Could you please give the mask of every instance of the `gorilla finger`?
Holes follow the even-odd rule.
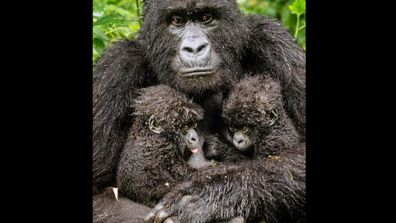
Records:
[[[163,210],[160,210],[156,215],[154,221],[154,223],[161,223],[165,221],[163,220],[166,220],[170,215],[167,211]]]
[[[157,204],[144,218],[144,223],[153,223],[158,212],[163,208],[163,204],[161,203],[159,204]]]
[[[150,212],[144,217],[144,221],[142,222],[147,223],[152,223],[154,222],[155,214],[154,212]]]

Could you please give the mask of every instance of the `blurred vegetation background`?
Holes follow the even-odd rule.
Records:
[[[93,0],[93,63],[95,64],[105,48],[115,40],[123,38],[134,39],[141,24],[141,14],[142,8],[141,0]],[[304,49],[306,49],[305,30],[305,0],[238,0],[241,10],[246,14],[251,15],[253,14],[269,16],[279,19],[290,31]]]

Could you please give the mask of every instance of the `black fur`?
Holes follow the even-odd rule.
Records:
[[[179,222],[212,222],[223,221],[234,217],[241,216],[248,220],[246,222],[258,222],[263,219],[268,223],[278,222],[287,223],[305,222],[305,143],[301,143],[300,145],[292,149],[285,150],[278,156],[272,156],[246,161],[236,164],[220,165],[216,167],[197,172],[189,177],[189,180],[177,186],[175,190],[165,195],[161,203],[169,213],[178,216]],[[185,196],[195,198],[185,202],[179,202]]]
[[[119,166],[117,178],[118,186],[120,193],[136,201],[152,207],[168,192],[178,183],[182,181],[188,173],[195,172],[183,158],[185,145],[185,141],[181,139],[179,131],[185,125],[192,122],[198,122],[203,116],[202,109],[191,102],[186,97],[167,86],[162,85],[141,89],[141,95],[134,101],[135,107],[135,120],[132,126],[124,149],[121,156]],[[160,133],[154,133],[149,129],[148,120],[152,115],[164,130]]]
[[[98,223],[142,223],[145,216],[150,210],[150,208],[136,203],[125,197],[121,197],[117,200],[112,192],[111,188],[107,188],[103,193],[95,195],[93,198],[93,222]]]
[[[302,141],[305,141],[305,126],[306,110],[305,106],[306,98],[305,53],[289,33],[279,22],[269,18],[257,16],[249,16],[247,19],[251,31],[251,35],[249,39],[249,48],[247,56],[245,57],[246,61],[245,68],[254,74],[267,74],[276,80],[280,80],[282,87],[282,91],[285,109],[295,124],[300,134]]]
[[[268,223],[277,222],[305,222],[305,143],[299,144],[299,136],[296,130],[283,107],[281,85],[270,77],[260,76],[248,76],[235,85],[230,91],[228,97],[224,101],[223,116],[227,123],[240,126],[253,126],[256,140],[254,151],[249,160],[238,157],[232,161],[237,164],[222,165],[190,175],[185,182],[177,185],[173,191],[166,195],[160,204],[164,206],[163,210],[169,210],[170,215],[177,215],[179,222],[222,222],[240,216],[250,222],[257,222],[263,220]],[[222,151],[221,157],[230,158],[234,157],[229,148],[219,142],[217,149]],[[269,115],[271,110],[277,110],[277,117],[271,126],[267,125],[271,119]],[[213,135],[209,142],[217,142],[219,136]],[[218,151],[208,150],[206,154],[215,153]]]
[[[250,136],[254,138],[255,143],[254,154],[255,158],[271,155],[277,155],[285,149],[291,149],[299,144],[300,139],[297,132],[283,106],[282,94],[280,85],[270,77],[256,76],[245,78],[235,85],[230,94],[224,103],[222,116],[230,126],[248,126],[252,128],[252,132]],[[271,111],[276,111],[277,117],[271,117]],[[229,133],[228,127],[224,130]],[[276,120],[271,124],[272,118]]]
[[[234,148],[229,145],[228,143],[222,141],[225,140],[218,134],[213,134],[215,135],[210,135],[205,137],[204,152],[206,157],[210,159],[213,159],[222,163],[223,164],[242,162],[250,157],[239,152]]]
[[[127,138],[128,130],[134,121],[129,114],[133,112],[137,89],[164,83],[183,92],[200,104],[204,104],[207,98],[217,93],[226,92],[246,73],[254,75],[265,73],[281,83],[285,109],[297,128],[303,142],[305,138],[305,54],[287,30],[277,21],[264,17],[244,16],[238,11],[236,0],[146,0],[144,8],[144,24],[136,40],[118,42],[108,49],[96,65],[95,74],[97,81],[94,86],[93,125],[93,186],[98,190],[115,184],[116,171],[121,152]],[[206,206],[212,210],[209,218],[222,218],[241,213],[251,219],[262,216],[270,221],[274,219],[281,221],[280,212],[296,212],[304,198],[302,190],[305,186],[305,158],[303,153],[293,153],[294,150],[285,150],[280,157],[287,157],[280,162],[273,162],[274,166],[267,166],[259,161],[245,162],[235,167],[238,171],[220,174],[216,171],[207,174],[219,176],[219,182],[207,182],[197,176],[196,181],[203,184],[193,184],[189,191],[207,198]],[[204,81],[181,81],[175,78],[175,74],[170,65],[177,51],[178,39],[167,31],[166,18],[169,7],[193,9],[197,7],[216,9],[221,19],[217,28],[207,34],[212,46],[221,59],[220,72],[215,76]],[[205,120],[216,120],[209,123],[211,131],[216,131],[221,110],[213,110]],[[200,217],[181,208],[177,211],[181,218],[199,219]],[[242,173],[247,174],[252,171],[253,177],[244,177]],[[288,173],[292,173],[293,180],[288,180]],[[220,103],[212,107],[222,107]]]
[[[227,89],[233,81],[240,78],[239,74],[246,72],[261,73],[266,70],[273,78],[282,80],[286,111],[297,125],[300,132],[305,136],[305,56],[303,51],[293,39],[289,32],[276,21],[263,17],[243,17],[238,9],[235,1],[228,0],[204,1],[179,1],[175,0],[157,1],[146,1],[144,12],[144,23],[137,40],[119,42],[114,44],[97,63],[95,73],[99,82],[94,91],[94,105],[93,111],[94,123],[93,130],[94,134],[93,171],[94,186],[101,187],[114,184],[115,176],[115,171],[121,150],[126,138],[126,133],[131,122],[128,115],[131,108],[131,102],[135,95],[136,89],[153,85],[159,82],[167,84],[198,97]],[[218,8],[222,15],[222,20],[218,28],[209,35],[210,41],[222,59],[221,70],[222,68],[221,78],[200,84],[194,83],[182,83],[177,81],[173,72],[170,67],[170,61],[176,53],[177,39],[166,31],[165,14],[165,9],[169,6],[188,7],[200,6]]]
[[[173,214],[177,216],[180,222],[213,222],[222,221],[242,215],[249,222],[257,222],[264,219],[266,223],[281,222],[305,222],[305,143],[299,144],[299,135],[296,130],[283,107],[281,86],[270,77],[260,76],[250,76],[243,79],[232,88],[228,96],[224,101],[223,112],[223,117],[226,123],[239,126],[253,126],[256,144],[250,161],[240,159],[238,164],[230,164],[199,172],[189,177],[189,181],[184,182],[175,190],[165,196],[161,203]],[[270,110],[277,110],[277,118],[273,125],[268,126],[270,118],[268,115]],[[191,198],[188,202],[183,201],[186,197]]]
[[[153,82],[150,78],[142,51],[137,43],[133,41],[121,41],[109,48],[97,64],[95,70],[93,106],[93,187],[99,191],[107,186],[111,186],[115,185],[116,168],[118,163],[122,148],[126,140],[128,129],[130,128],[131,118],[130,114],[132,111],[131,105],[132,101],[136,96],[136,90]]]

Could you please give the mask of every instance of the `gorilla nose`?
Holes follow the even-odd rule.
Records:
[[[193,129],[191,129],[187,132],[186,137],[187,137],[186,139],[188,144],[193,145],[199,144],[199,136],[197,132]]]
[[[193,55],[197,55],[202,52],[203,52],[203,51],[208,45],[208,43],[204,43],[204,44],[197,46],[192,45],[190,46],[185,46],[181,49],[185,52],[183,53],[187,53]]]
[[[189,38],[182,41],[181,48],[181,58],[187,60],[193,58],[202,58],[206,57],[209,53],[210,49],[210,46],[206,38],[201,38],[197,37],[199,38]]]
[[[234,146],[238,149],[243,149],[245,146],[247,142],[246,140],[241,137],[238,137],[238,135],[236,136],[234,136],[233,142]]]

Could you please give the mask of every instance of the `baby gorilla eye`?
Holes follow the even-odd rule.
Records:
[[[236,132],[237,130],[235,127],[231,126],[229,128],[231,132]]]
[[[190,128],[188,125],[184,125],[181,129],[182,134],[185,135],[186,135],[188,131]]]
[[[201,21],[205,23],[206,24],[211,22],[212,20],[212,15],[210,14],[203,14],[201,17]]]
[[[171,21],[172,25],[176,26],[180,26],[184,24],[184,21],[182,17],[177,15],[173,15],[171,19]]]
[[[242,128],[242,132],[246,134],[249,134],[251,130],[250,129],[250,128],[245,126],[245,127]]]
[[[197,123],[195,121],[193,124],[192,122],[191,128],[195,129],[197,127]]]

